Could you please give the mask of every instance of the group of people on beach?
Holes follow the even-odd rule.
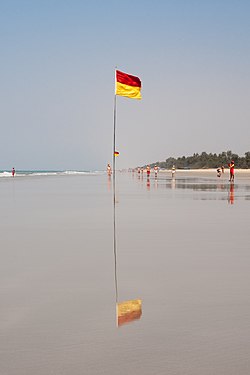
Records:
[[[158,176],[159,170],[159,166],[155,165],[153,169],[154,175],[156,179]],[[146,170],[147,177],[150,177],[151,170],[150,165],[147,165]],[[171,170],[171,173],[173,179],[175,176],[176,169],[174,164]],[[137,171],[138,175],[143,175],[144,169],[139,167],[138,166]]]
[[[230,173],[229,181],[232,182],[234,182],[234,169],[235,165],[233,160],[231,160],[231,161],[228,165]],[[222,166],[217,168],[217,177],[221,177],[222,174],[224,174],[224,166]]]
[[[156,164],[153,169],[155,178],[157,178],[159,170],[159,168]],[[146,174],[148,179],[149,178],[151,173],[151,169],[149,165],[147,165],[146,170]],[[142,175],[143,177],[144,170],[141,166],[141,168],[139,167],[138,166],[137,171],[138,175]]]
[[[233,160],[231,160],[231,161],[228,165],[230,173],[229,181],[232,182],[234,182],[234,171],[235,165]],[[224,166],[222,165],[222,166],[217,168],[217,177],[221,177],[222,174],[224,174]],[[156,164],[153,169],[155,178],[158,178],[159,168]],[[144,170],[144,168],[142,167],[138,167],[137,170],[138,176],[143,176]],[[146,174],[148,179],[149,178],[151,173],[151,169],[150,165],[147,165],[146,170]],[[175,165],[173,165],[171,171],[171,175],[173,180],[175,177],[176,170]],[[112,170],[110,164],[108,164],[107,167],[107,172],[108,176],[111,176],[112,172]],[[12,174],[14,177],[13,172],[14,168],[13,167]]]

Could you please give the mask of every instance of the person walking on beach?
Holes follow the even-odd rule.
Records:
[[[155,178],[157,178],[158,174],[159,168],[156,164],[154,167]]]
[[[151,177],[150,176],[150,166],[148,165],[146,169],[147,174],[147,178]]]
[[[217,168],[217,177],[221,177],[221,169],[219,168]]]
[[[224,174],[224,164],[223,166],[222,164],[221,169],[222,174]]]
[[[107,167],[107,172],[108,176],[111,176],[111,172],[112,173],[110,164],[108,164]]]
[[[16,171],[15,173],[15,168],[13,166],[12,171],[12,175],[14,178]]]
[[[176,177],[175,176],[176,169],[174,164],[171,171],[172,175],[172,178]]]
[[[229,181],[232,182],[234,182],[234,166],[235,168],[234,162],[232,159],[231,161],[228,166],[229,166],[230,170],[230,177]]]

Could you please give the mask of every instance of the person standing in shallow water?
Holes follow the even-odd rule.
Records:
[[[150,168],[150,166],[148,165],[146,169],[147,174],[147,178],[151,177],[150,176],[150,171],[151,173]]]
[[[156,164],[154,167],[155,178],[157,178],[158,174],[159,168]]]
[[[13,166],[12,171],[12,175],[14,178],[16,171],[15,173],[15,168]]]
[[[172,179],[175,178],[175,174],[176,170],[175,165],[173,165],[171,171]]]
[[[235,164],[234,166],[234,162],[233,160],[229,163],[228,167],[229,165],[230,171],[230,177],[229,181],[232,182],[234,182],[234,170]]]
[[[112,171],[111,168],[110,164],[108,164],[107,167],[107,172],[108,176],[111,176]]]

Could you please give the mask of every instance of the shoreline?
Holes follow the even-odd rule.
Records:
[[[208,173],[206,172],[216,173],[216,168],[210,168],[206,169],[176,169],[175,171],[179,173],[192,173],[197,172]],[[240,173],[248,173],[250,176],[250,169],[236,169],[235,167],[235,172]],[[172,172],[172,169],[160,169],[159,172]],[[229,168],[226,168],[224,173],[229,172]]]

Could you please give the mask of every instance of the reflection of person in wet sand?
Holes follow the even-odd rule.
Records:
[[[175,178],[172,178],[171,183],[171,188],[174,189],[175,189],[176,185],[176,181]]]
[[[147,181],[147,185],[146,183],[147,189],[148,190],[150,190],[150,179],[148,176]]]
[[[108,175],[108,179],[107,184],[108,191],[111,191],[111,175]]]
[[[234,204],[234,185],[232,182],[230,185],[229,198],[228,202],[231,204]]]

